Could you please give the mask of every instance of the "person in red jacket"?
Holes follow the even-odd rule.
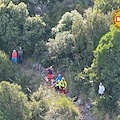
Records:
[[[17,65],[17,54],[16,50],[13,50],[12,55],[12,61],[16,63]]]

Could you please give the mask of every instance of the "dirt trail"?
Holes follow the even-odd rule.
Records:
[[[94,119],[96,118],[92,116],[90,112],[91,102],[89,99],[88,101],[81,99],[83,98],[79,98],[77,102],[74,103],[77,108],[78,108],[79,112],[79,120],[96,120],[98,119]],[[43,68],[39,63],[27,64],[29,63],[24,63],[22,66],[26,71],[32,69],[38,74],[40,74],[40,76],[42,76],[43,80],[44,78],[43,84],[46,84],[46,79],[47,73],[46,68]],[[59,72],[55,72],[54,70],[53,75],[53,79],[56,79],[57,75],[58,77]]]

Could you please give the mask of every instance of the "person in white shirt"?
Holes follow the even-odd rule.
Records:
[[[105,87],[101,84],[103,83],[100,83],[98,93],[99,91],[99,96],[103,95],[105,90]]]

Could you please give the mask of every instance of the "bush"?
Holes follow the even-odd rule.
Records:
[[[30,119],[30,114],[31,116],[28,104],[28,100],[25,94],[21,92],[21,87],[17,85],[11,84],[7,82],[4,81],[0,83],[0,110],[4,115],[5,116],[7,117],[7,120],[26,120]]]
[[[14,69],[15,71],[13,64],[12,63],[9,59],[7,55],[1,51],[0,52],[0,82],[4,80],[5,81],[6,80],[7,82],[8,78],[12,78],[14,74]]]
[[[96,91],[96,95],[97,94],[99,83],[102,82],[105,87],[106,88],[104,97],[101,99],[96,99],[95,97],[96,102],[98,103],[96,107],[101,109],[98,109],[98,111],[106,111],[106,112],[111,118],[112,112],[110,111],[118,111],[118,101],[120,97],[120,81],[119,83],[120,77],[119,73],[120,71],[119,65],[120,63],[120,48],[120,31],[116,29],[112,24],[110,27],[110,29],[111,31],[104,35],[100,40],[99,44],[94,52],[94,57],[95,57],[91,66],[92,67],[85,71],[88,71],[89,73],[89,79],[92,79],[93,81],[93,86]]]

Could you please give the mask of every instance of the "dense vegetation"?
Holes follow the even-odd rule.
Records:
[[[0,87],[0,112],[1,110],[0,119],[3,120],[31,120],[42,120],[52,118],[63,118],[63,120],[66,120],[66,118],[71,120],[76,119],[78,119],[78,111],[72,103],[65,97],[60,96],[53,91],[47,90],[48,89],[44,87],[40,87],[39,90],[34,93],[30,96],[30,100],[28,102],[27,96],[21,91],[21,87],[17,85],[11,84],[7,82],[3,81],[5,82],[1,82]],[[65,114],[62,114],[63,113]]]
[[[52,119],[65,120],[78,120],[78,109],[73,105],[72,101],[69,97],[61,96],[54,91],[49,89],[43,85],[43,80],[42,76],[37,75],[36,71],[33,69],[26,70],[23,65],[14,65],[11,61],[11,52],[15,49],[17,50],[21,45],[24,52],[24,62],[31,64],[34,62],[38,62],[45,68],[52,64],[55,71],[60,71],[66,79],[68,83],[67,91],[69,96],[81,96],[86,99],[90,98],[92,101],[91,113],[99,120],[120,120],[120,81],[120,31],[115,28],[111,23],[112,13],[119,8],[120,2],[119,0],[34,0],[0,0],[0,83],[0,120],[48,120]],[[101,81],[106,88],[104,96],[98,97],[98,86]]]

